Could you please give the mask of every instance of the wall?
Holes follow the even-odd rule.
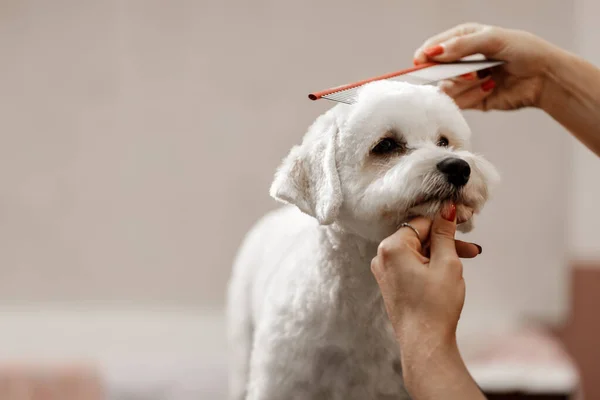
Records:
[[[233,254],[248,227],[266,211],[276,206],[267,193],[275,167],[312,121],[331,104],[307,101],[307,92],[410,65],[414,48],[426,37],[456,23],[473,20],[529,29],[565,47],[572,47],[572,7],[567,1],[543,1],[488,3],[473,1],[370,2],[322,1],[287,2],[257,1],[53,1],[3,1],[0,6],[0,44],[4,51],[0,101],[0,181],[1,216],[0,231],[0,302],[5,305],[51,303],[74,305],[220,307]],[[538,111],[526,110],[511,114],[466,113],[475,133],[475,148],[497,164],[504,181],[470,237],[485,248],[481,258],[466,265],[468,296],[464,323],[474,329],[487,323],[508,323],[520,314],[559,318],[565,306],[566,195],[561,182],[568,179],[569,153],[564,151],[567,139],[559,126]]]
[[[600,215],[597,210],[600,203],[600,186],[598,182],[598,174],[600,170],[600,159],[579,142],[572,140],[571,146],[572,158],[572,171],[570,189],[569,226],[570,248],[571,256],[576,260],[597,261],[600,266],[600,237],[598,231],[600,224]],[[576,52],[580,55],[600,67],[600,57],[597,44],[600,37],[596,16],[600,14],[600,4],[592,0],[577,0],[574,4],[575,13],[577,22],[575,29],[577,47]]]
[[[569,252],[571,260],[569,311],[569,317],[559,333],[568,349],[576,361],[581,373],[584,398],[593,399],[600,397],[600,315],[597,310],[600,303],[600,237],[598,230],[600,219],[597,210],[600,200],[600,188],[598,177],[600,170],[600,159],[577,141],[571,140],[570,147],[572,163],[570,167],[568,221]],[[597,44],[600,37],[596,17],[600,11],[600,4],[592,0],[576,0],[574,6],[576,24],[574,30],[577,53],[596,65],[600,67],[600,55],[597,50]]]
[[[259,216],[276,205],[268,196],[268,188],[276,165],[315,117],[330,104],[308,102],[306,92],[411,62],[413,43],[398,38],[425,35],[435,28],[417,21],[426,21],[427,7],[384,2],[356,4],[348,10],[343,1],[294,3],[223,1],[68,1],[28,1],[2,1],[0,41],[7,61],[1,74],[0,131],[4,137],[0,152],[0,197],[2,201],[0,302],[21,304],[32,302],[220,306],[233,254],[244,233]],[[398,23],[404,14],[412,16],[409,22]],[[380,36],[385,38],[379,45],[372,45]],[[347,27],[366,25],[362,30]]]

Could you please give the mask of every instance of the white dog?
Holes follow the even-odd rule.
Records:
[[[487,199],[490,184],[498,178],[492,164],[469,151],[470,129],[454,102],[434,86],[417,86],[398,82],[380,81],[366,85],[360,90],[355,104],[335,106],[315,121],[299,146],[293,148],[278,170],[271,188],[272,197],[296,207],[284,207],[265,216],[247,235],[236,260],[228,295],[228,318],[230,342],[230,400],[359,400],[408,399],[402,381],[398,346],[384,308],[378,287],[371,273],[370,264],[380,242],[397,230],[400,224],[417,215],[433,216],[447,200],[456,201],[459,230],[470,231],[473,213],[479,212]]]

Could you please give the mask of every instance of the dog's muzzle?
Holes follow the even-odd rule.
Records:
[[[450,157],[452,158],[447,158],[441,161],[437,164],[437,169],[444,174],[447,181],[452,185],[457,188],[459,188],[467,184],[470,177],[471,169],[467,162],[459,158],[455,157]]]

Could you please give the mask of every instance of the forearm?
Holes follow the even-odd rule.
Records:
[[[543,94],[540,100],[540,107],[567,129],[584,144],[600,157],[600,69],[580,58],[565,51],[557,49],[555,55],[548,66],[547,78]]]
[[[404,383],[409,393],[414,400],[486,400],[484,396],[470,375],[459,352],[455,340],[446,344],[430,343],[421,342],[412,344],[406,342],[401,346]]]

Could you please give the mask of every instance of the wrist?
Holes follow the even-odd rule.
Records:
[[[394,327],[397,341],[402,348],[414,351],[427,350],[427,347],[432,348],[438,348],[441,350],[449,350],[456,346],[456,324],[443,323],[439,320],[431,323],[432,317],[425,318],[421,316],[411,318],[407,313],[404,318],[396,323]]]
[[[451,329],[451,334],[444,333],[447,329],[438,330],[429,324],[421,324],[420,328],[414,329],[420,325],[414,323],[412,328],[402,334],[399,339],[402,368],[403,381],[406,389],[412,398],[427,399],[478,399],[485,400],[484,396],[471,376],[460,354],[456,340],[455,331]]]
[[[447,358],[458,352],[458,348],[456,338],[455,331],[451,329],[441,329],[428,325],[422,325],[414,323],[403,329],[396,329],[397,340],[400,347],[403,364],[405,360],[410,365],[414,360],[443,359]]]
[[[448,371],[459,371],[465,369],[464,363],[461,356],[455,339],[449,340],[446,337],[442,340],[422,340],[417,343],[413,342],[407,342],[401,343],[401,359],[404,383],[409,392],[417,391],[419,386],[424,382],[423,377],[433,373],[438,376],[442,375],[446,375]]]
[[[568,93],[566,86],[565,74],[568,74],[569,68],[572,65],[574,56],[566,51],[562,49],[550,45],[551,47],[543,66],[542,79],[543,83],[537,106],[539,108],[549,114],[552,115],[554,109],[558,106],[560,107],[560,102],[564,100]]]
[[[455,335],[443,334],[434,334],[428,332],[419,335],[409,336],[404,335],[397,339],[401,350],[402,358],[407,360],[412,359],[419,359],[423,360],[441,358],[446,358],[458,352],[458,347]]]

